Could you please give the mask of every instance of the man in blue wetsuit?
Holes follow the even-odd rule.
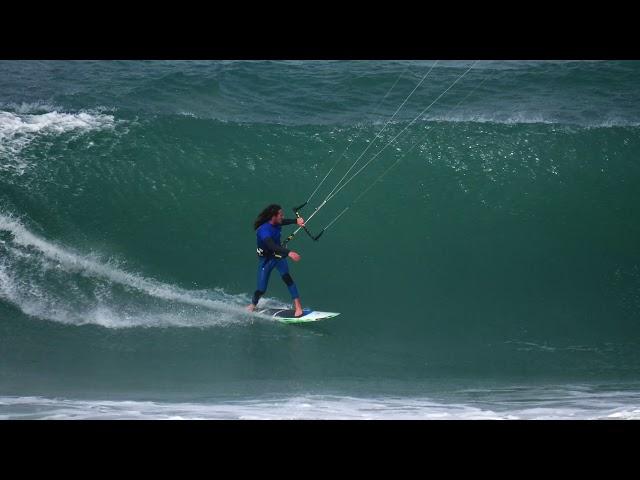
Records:
[[[250,311],[254,311],[261,297],[266,291],[270,274],[274,267],[278,270],[290,293],[294,303],[296,317],[302,316],[303,312],[297,288],[288,270],[287,257],[297,262],[301,258],[299,254],[282,246],[280,238],[282,225],[295,224],[304,226],[303,218],[291,219],[284,219],[284,214],[282,209],[279,205],[273,204],[265,208],[259,215],[254,223],[257,239],[257,251],[259,259],[257,278],[257,289],[253,296],[252,303],[246,308]]]

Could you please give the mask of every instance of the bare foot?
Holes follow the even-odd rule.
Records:
[[[255,310],[256,306],[257,305],[251,304],[246,307],[247,311],[252,312]]]

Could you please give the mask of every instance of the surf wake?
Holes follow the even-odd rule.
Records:
[[[246,323],[255,317],[247,315],[243,307],[250,301],[247,294],[230,294],[219,288],[211,290],[191,290],[164,283],[123,269],[114,259],[103,260],[98,254],[82,254],[47,240],[29,230],[19,218],[0,213],[0,298],[16,306],[25,314],[42,319],[75,325],[94,324],[110,328],[171,326],[200,327]],[[266,299],[265,306],[281,307],[278,301]]]

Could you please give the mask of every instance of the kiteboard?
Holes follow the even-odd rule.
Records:
[[[294,317],[295,309],[290,309],[263,308],[265,309],[257,309],[253,312],[272,317],[276,320],[285,323],[308,323],[335,317],[340,313],[315,311],[310,309],[303,309],[303,315],[299,317]]]

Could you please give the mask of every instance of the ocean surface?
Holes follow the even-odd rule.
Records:
[[[456,419],[640,418],[640,61],[457,61],[0,61],[0,419],[151,418],[285,419],[289,418]],[[291,218],[293,207],[314,196],[301,213],[306,218],[341,184],[307,225],[314,234],[331,224],[317,243],[301,232],[288,246],[303,256],[289,265],[304,306],[342,315],[310,325],[286,325],[244,312],[254,290],[257,264],[253,220],[268,203],[280,203]],[[261,305],[289,306],[288,291],[275,272]]]

